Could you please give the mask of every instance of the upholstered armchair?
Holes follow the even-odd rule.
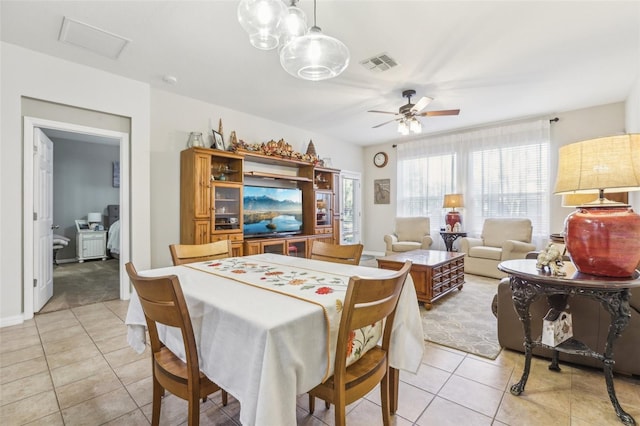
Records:
[[[395,221],[395,230],[393,234],[384,235],[384,239],[386,246],[385,255],[390,255],[396,253],[419,249],[429,249],[433,241],[430,235],[430,219],[427,217],[397,217]]]
[[[507,275],[497,269],[498,264],[503,261],[513,259],[523,259],[528,252],[535,250],[535,245],[531,244],[532,234],[532,227],[530,219],[512,218],[493,218],[485,220],[480,238],[463,237],[460,241],[460,252],[466,254],[464,269],[466,273],[496,278],[502,278]]]

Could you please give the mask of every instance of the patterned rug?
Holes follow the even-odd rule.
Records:
[[[499,280],[472,275],[465,274],[465,283],[461,291],[455,291],[434,302],[432,308],[428,311],[421,305],[420,309],[423,317],[423,327],[425,340],[491,359],[495,359],[501,351],[497,336],[497,318],[492,314],[491,305],[493,298],[496,293]]]

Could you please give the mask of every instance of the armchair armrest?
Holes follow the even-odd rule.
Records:
[[[460,239],[460,252],[464,253],[469,254],[470,247],[471,248],[477,246],[482,246],[483,244],[483,240],[479,238],[468,237],[464,237]]]
[[[421,249],[427,250],[432,245],[433,241],[431,237],[432,236],[426,235],[422,238]]]
[[[386,245],[386,249],[387,253],[392,251],[392,246],[393,244],[398,242],[398,237],[394,234],[386,234],[388,235],[384,235],[384,241]]]
[[[535,250],[535,245],[530,243],[512,240],[506,240],[502,246],[502,256],[501,260],[524,259],[528,251],[529,252]]]

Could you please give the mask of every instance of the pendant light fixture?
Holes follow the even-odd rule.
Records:
[[[307,22],[305,13],[301,9],[297,7],[298,0],[291,0],[284,19],[280,21],[280,24],[278,28],[280,36],[280,42],[279,46],[283,47],[295,38],[302,36],[307,32]]]
[[[237,11],[238,20],[241,25],[249,35],[250,42],[255,47],[262,50],[271,50],[278,46],[280,37],[279,26],[284,19],[287,12],[287,6],[280,0],[242,0],[239,5]]]
[[[348,48],[340,41],[322,33],[320,28],[316,24],[316,0],[314,0],[314,24],[305,35],[295,38],[285,45],[280,52],[280,63],[287,72],[295,77],[307,80],[318,81],[335,77],[342,73],[348,65],[350,57]]]

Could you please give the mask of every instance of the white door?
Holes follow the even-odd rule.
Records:
[[[340,214],[340,244],[353,244],[361,242],[361,215],[360,211],[361,201],[361,196],[360,173],[345,171],[340,172],[340,205],[341,209]]]
[[[34,260],[33,264],[34,290],[34,312],[38,312],[53,295],[53,246],[52,242],[53,208],[53,142],[38,128],[34,128],[34,155],[33,197],[33,211],[34,227],[33,236]]]

